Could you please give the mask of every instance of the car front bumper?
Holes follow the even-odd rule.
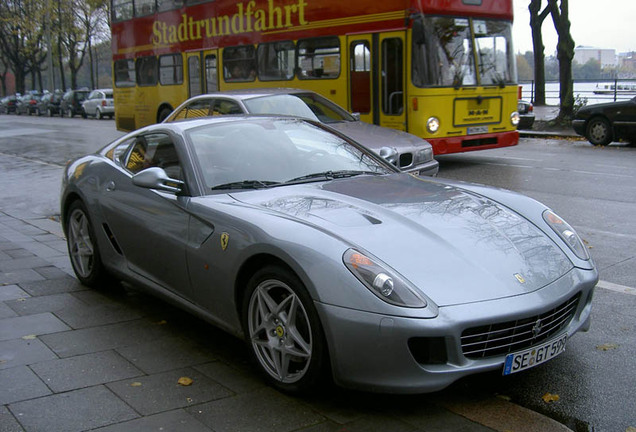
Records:
[[[585,134],[585,127],[586,121],[581,119],[574,119],[572,122],[572,126],[575,132],[579,135],[584,136]]]
[[[343,386],[365,390],[390,393],[423,393],[441,390],[460,378],[476,373],[494,370],[503,370],[506,354],[477,359],[465,357],[461,343],[462,332],[467,329],[533,317],[550,311],[575,296],[580,295],[571,320],[559,333],[567,332],[569,337],[578,331],[589,329],[593,291],[598,279],[597,271],[574,269],[557,281],[537,291],[521,295],[478,303],[456,305],[440,307],[438,317],[431,319],[422,319],[383,315],[318,303],[317,308],[321,317],[328,343],[335,382]],[[431,340],[432,352],[425,355],[416,352],[414,341]],[[421,359],[432,358],[430,364]]]

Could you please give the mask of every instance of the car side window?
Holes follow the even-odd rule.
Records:
[[[182,109],[175,115],[174,120],[177,120],[189,118],[195,118],[206,117],[212,115],[211,108],[213,103],[213,99],[199,99],[201,100],[196,100],[190,103]]]
[[[162,133],[155,133],[136,137],[135,140],[126,156],[126,160],[124,165],[127,170],[134,174],[151,167],[158,167],[164,169],[169,177],[174,179],[183,180],[182,168],[173,142],[169,135]]]
[[[215,101],[212,111],[212,115],[221,115],[242,114],[244,113],[240,106],[237,102],[230,100],[219,99]]]

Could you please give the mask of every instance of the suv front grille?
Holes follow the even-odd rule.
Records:
[[[564,329],[572,320],[578,304],[580,293],[546,313],[519,320],[481,326],[468,329],[463,332],[461,338],[462,352],[467,358],[476,359],[504,355],[527,348],[546,341]]]

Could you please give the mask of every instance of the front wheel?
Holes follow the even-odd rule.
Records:
[[[81,283],[89,287],[98,286],[107,279],[107,272],[103,265],[93,228],[87,211],[84,205],[81,201],[75,201],[71,205],[67,213],[68,214],[66,222],[67,245],[70,259],[74,272]]]
[[[609,122],[605,118],[599,117],[594,117],[588,124],[586,132],[586,137],[593,145],[598,146],[605,146],[609,144],[612,140],[612,133],[611,128]]]
[[[97,108],[95,116],[97,120],[101,120],[103,117],[101,111],[98,109]]]
[[[319,384],[328,366],[328,355],[323,331],[312,300],[300,280],[292,273],[282,268],[271,266],[257,271],[249,281],[243,304],[243,322],[246,339],[253,359],[269,383],[280,390],[295,393],[310,390]]]

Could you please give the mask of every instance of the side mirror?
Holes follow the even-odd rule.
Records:
[[[395,148],[387,147],[382,147],[379,152],[379,155],[384,159],[390,163],[396,166],[398,165],[398,152]]]
[[[164,169],[157,167],[152,167],[143,170],[132,177],[133,184],[140,187],[151,189],[155,189],[167,192],[180,193],[184,185],[182,181],[168,177],[168,176]]]

